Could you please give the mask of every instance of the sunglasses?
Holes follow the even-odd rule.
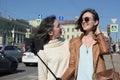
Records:
[[[86,17],[80,20],[80,22],[81,22],[85,21],[86,23],[90,21],[92,18]]]

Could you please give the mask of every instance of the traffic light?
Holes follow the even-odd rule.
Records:
[[[107,31],[109,37],[110,34],[110,25],[107,25]]]

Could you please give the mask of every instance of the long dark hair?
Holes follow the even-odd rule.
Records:
[[[88,9],[83,10],[79,18],[76,22],[76,26],[77,24],[76,28],[77,30],[80,29],[80,31],[85,33],[87,31],[83,30],[81,22],[82,16],[87,12],[89,12],[93,14],[93,17],[94,21],[98,20],[98,24],[96,25],[95,26],[93,30],[93,32],[95,32],[97,27],[99,23],[99,17],[97,12],[93,9],[88,8]]]
[[[44,42],[44,44],[48,43],[50,39],[50,37],[48,33],[49,31],[53,30],[54,24],[53,24],[56,18],[56,16],[52,15],[50,16],[49,16],[43,19],[41,23],[38,27],[35,34],[35,38],[40,39],[42,39]]]

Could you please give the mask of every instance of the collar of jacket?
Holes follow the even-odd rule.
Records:
[[[96,36],[94,33],[93,38],[96,42],[94,43],[95,45],[98,41],[97,40],[97,34]],[[85,34],[83,32],[80,37],[80,41],[82,41],[83,36],[85,36]],[[82,45],[82,42],[81,43]]]
[[[65,40],[64,38],[60,38],[58,39],[51,40],[47,43],[49,44],[44,45],[44,48],[52,48],[60,46],[64,44]]]

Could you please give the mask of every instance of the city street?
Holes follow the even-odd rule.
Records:
[[[13,74],[5,74],[7,73],[0,75],[0,80],[38,80],[37,73],[38,73],[37,68],[37,66],[30,66],[26,67],[23,63],[19,63],[19,66],[17,72]]]
[[[108,70],[110,72],[101,75],[104,75],[110,73],[114,70],[116,72],[120,74],[120,15],[119,6],[120,0],[51,0],[53,1],[45,0],[0,0],[0,80],[39,80],[37,79],[44,80],[45,78],[54,80],[51,76],[55,77],[53,78],[59,77],[63,78],[64,72],[69,61],[72,63],[69,63],[67,76],[71,77],[75,76],[76,79],[81,79],[85,80],[94,77],[94,73],[97,72],[103,71],[103,68]],[[38,59],[40,59],[43,65],[40,64],[38,69],[38,65],[31,65],[31,63],[38,64]],[[68,56],[69,51],[76,54]],[[75,58],[77,60],[70,60]],[[112,59],[114,61],[111,61],[111,57]],[[39,76],[37,75],[39,71]],[[106,54],[109,53],[111,54]]]
[[[38,75],[37,66],[32,66],[26,67],[23,63],[19,63],[19,66],[17,72],[13,74],[3,74],[0,76],[0,80],[38,80]],[[120,55],[116,54],[118,55],[112,55],[113,56],[113,60],[115,68],[116,71],[120,73]],[[112,65],[110,59],[111,61],[110,56],[110,55],[105,55],[104,57],[107,69],[110,68],[112,68]]]

